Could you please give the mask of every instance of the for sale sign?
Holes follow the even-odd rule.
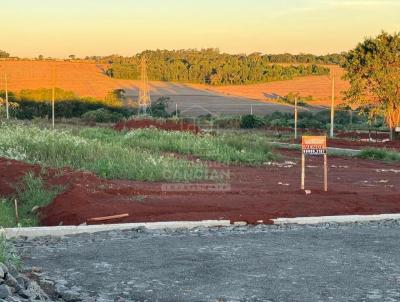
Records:
[[[325,155],[327,149],[326,136],[303,136],[302,139],[302,151],[304,155]]]

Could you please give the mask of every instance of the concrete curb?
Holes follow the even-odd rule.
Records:
[[[294,224],[303,224],[301,225],[310,224],[333,223],[352,223],[361,222],[376,221],[385,220],[400,219],[400,214],[379,214],[377,215],[355,215],[333,216],[307,217],[287,218],[282,218],[272,219],[275,225]]]
[[[127,230],[142,227],[149,229],[174,229],[185,228],[190,229],[198,227],[222,227],[230,226],[230,220],[205,220],[203,221],[184,221],[162,222],[133,223],[117,224],[90,225],[86,226],[64,226],[42,227],[11,228],[0,229],[0,235],[4,234],[6,238],[11,238],[24,236],[25,237],[32,238],[46,236],[50,236],[61,237],[67,235],[86,233],[93,233],[105,231],[120,230]]]
[[[336,156],[344,155],[355,156],[359,154],[362,150],[355,149],[351,149],[334,147],[329,147],[328,145],[327,151],[328,149],[328,154],[333,155],[338,155]],[[271,145],[284,148],[298,150],[302,149],[300,144],[295,144],[279,142],[269,142]]]

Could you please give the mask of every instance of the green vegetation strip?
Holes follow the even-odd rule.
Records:
[[[391,151],[384,149],[378,149],[372,148],[370,149],[366,149],[361,151],[358,157],[368,159],[374,160],[395,161],[400,161],[400,154],[399,152]]]
[[[138,129],[134,131],[122,132],[117,132],[111,129],[97,128],[87,128],[80,131],[79,136],[85,139],[95,139],[104,143],[114,144],[119,144],[129,149],[138,147],[158,153],[163,152],[171,152],[189,155],[205,160],[211,160],[226,164],[235,164],[258,165],[276,158],[271,149],[265,136],[258,134],[249,134],[227,133],[216,135],[202,134],[204,135],[197,135],[187,132],[167,131],[155,129]]]
[[[16,195],[12,198],[5,199],[0,199],[0,226],[4,227],[25,226],[35,226],[40,225],[35,211],[35,207],[40,207],[49,204],[55,197],[58,194],[62,191],[62,187],[45,188],[41,176],[37,177],[31,173],[27,173],[23,178],[20,184],[16,185]],[[17,200],[17,204],[19,220],[16,219],[15,202]]]
[[[104,139],[92,139],[81,137],[78,133],[72,134],[73,130],[56,130],[42,129],[35,126],[27,126],[15,124],[1,124],[0,129],[0,157],[4,157],[56,168],[70,167],[74,169],[90,171],[101,177],[109,179],[130,179],[150,181],[166,180],[181,181],[191,181],[204,178],[207,174],[205,165],[164,155],[134,146],[128,148],[122,143]],[[171,171],[174,171],[173,178],[171,180]]]
[[[154,181],[166,180],[171,181],[185,181],[208,180],[209,171],[206,165],[200,162],[165,154],[170,152],[193,156],[205,160],[211,160],[226,164],[260,165],[275,158],[265,136],[257,134],[243,134],[231,133],[214,136],[210,135],[199,135],[183,132],[173,132],[154,129],[141,129],[125,132],[118,132],[111,129],[102,128],[60,129],[52,130],[36,126],[13,123],[4,124],[0,125],[0,157],[4,157],[56,168],[70,167],[74,169],[91,171],[101,177],[109,179],[124,179]]]
[[[21,267],[22,263],[20,258],[13,245],[12,245],[6,240],[5,236],[0,234],[0,263],[4,264],[8,267],[12,267],[17,269]]]

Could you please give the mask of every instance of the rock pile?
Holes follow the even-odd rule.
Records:
[[[8,268],[7,266],[0,262],[0,302],[7,301],[12,302],[33,301],[31,300],[40,301],[51,301],[49,298],[40,288],[35,282],[13,270]]]

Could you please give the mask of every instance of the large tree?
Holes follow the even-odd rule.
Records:
[[[0,58],[8,58],[10,56],[9,53],[6,52],[2,50],[0,50]]]
[[[349,103],[360,105],[365,108],[371,119],[378,115],[384,116],[387,124],[390,129],[391,140],[393,137],[393,130],[396,126],[400,126],[400,33],[391,35],[383,31],[378,37],[367,39],[353,50],[349,52],[346,58],[345,68],[347,72],[346,77],[350,82],[351,87],[346,94]]]

